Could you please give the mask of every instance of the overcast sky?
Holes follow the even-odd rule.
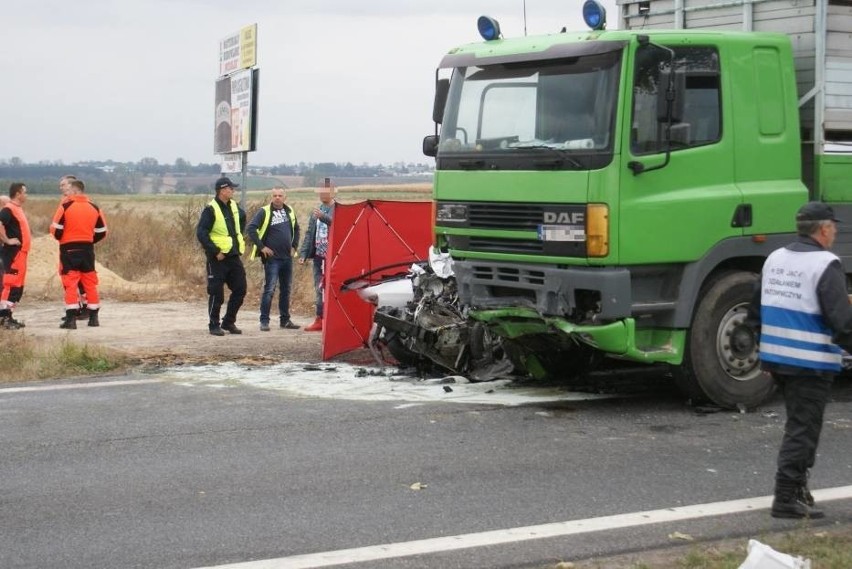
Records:
[[[213,149],[215,79],[218,74],[219,41],[246,25],[257,23],[260,82],[258,150],[249,154],[249,165],[309,162],[393,163],[429,161],[421,152],[422,137],[434,131],[431,116],[435,67],[452,46],[479,41],[475,19],[484,13],[499,20],[505,38],[524,35],[524,0],[106,0],[31,0],[8,3],[4,11],[4,47],[0,52],[3,85],[0,106],[0,160],[18,156],[26,162],[100,160],[134,161],[152,156],[162,163],[173,163],[178,156],[194,163],[220,161]],[[561,28],[582,29],[581,0],[526,0],[527,33],[557,33]],[[618,27],[615,0],[604,0],[611,29]]]

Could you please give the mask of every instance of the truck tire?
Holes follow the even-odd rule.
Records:
[[[681,391],[695,403],[710,401],[724,408],[751,408],[757,406],[770,396],[774,389],[774,384],[769,374],[762,372],[759,365],[757,338],[744,322],[757,276],[753,273],[736,271],[721,274],[702,289],[687,338],[683,363],[673,371],[676,382]]]

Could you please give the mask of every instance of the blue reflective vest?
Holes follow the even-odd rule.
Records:
[[[830,372],[840,372],[842,368],[842,350],[832,342],[832,331],[827,325],[820,308],[817,290],[819,281],[829,264],[840,259],[829,251],[799,252],[783,248],[773,252],[766,260],[762,272],[760,357],[763,362]]]

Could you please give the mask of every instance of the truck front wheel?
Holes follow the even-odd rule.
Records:
[[[721,275],[703,289],[694,316],[692,326],[688,333],[683,363],[674,372],[676,382],[683,392],[695,402],[708,400],[724,408],[755,407],[765,400],[772,392],[774,387],[771,377],[760,370],[757,339],[751,329],[745,325],[747,309],[752,296],[756,275],[744,272],[729,272]]]

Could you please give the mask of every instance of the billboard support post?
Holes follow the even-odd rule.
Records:
[[[221,173],[232,172],[241,174],[241,190],[240,205],[245,211],[247,198],[247,190],[248,152],[256,150],[257,128],[258,88],[259,71],[256,67],[257,59],[257,23],[244,27],[220,41],[219,48],[219,77],[216,82],[215,119],[214,124],[214,153],[222,155],[222,164]]]
[[[245,212],[246,206],[247,182],[247,178],[248,152],[241,152],[241,191],[240,206]]]

